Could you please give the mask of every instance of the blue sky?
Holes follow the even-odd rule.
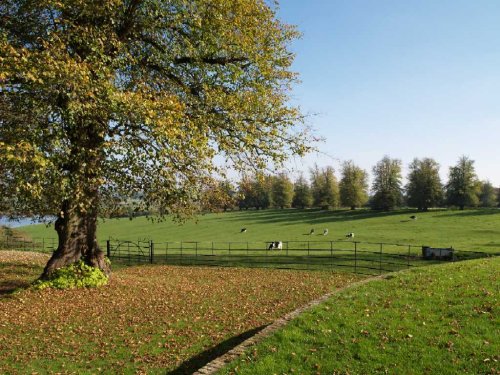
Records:
[[[281,0],[278,16],[283,22],[297,25],[303,36],[290,47],[297,54],[293,69],[300,74],[301,83],[293,90],[293,101],[309,114],[308,123],[327,140],[319,145],[321,153],[310,155],[303,160],[295,159],[291,164],[292,168],[305,171],[316,162],[320,166],[333,165],[338,171],[341,161],[350,159],[371,173],[372,167],[385,155],[403,160],[403,173],[406,177],[408,164],[415,158],[431,157],[440,163],[442,180],[446,182],[449,166],[454,165],[461,155],[466,155],[475,161],[476,172],[481,180],[490,180],[496,187],[500,186],[500,0],[494,0],[308,0]]]

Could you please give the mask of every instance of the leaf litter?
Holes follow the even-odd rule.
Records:
[[[138,266],[120,269],[114,272],[109,285],[97,289],[25,291],[0,300],[0,368],[13,373],[20,371],[71,373],[85,371],[100,372],[99,368],[118,373],[129,372],[163,372],[177,367],[191,358],[232,338],[272,322],[285,314],[334,289],[342,287],[357,280],[357,276],[329,272],[264,269],[164,266]],[[39,275],[48,255],[34,253],[1,251],[0,265],[9,265],[10,273],[20,269],[18,276],[27,284]],[[0,271],[3,282],[6,275]]]

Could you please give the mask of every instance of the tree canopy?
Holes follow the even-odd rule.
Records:
[[[372,198],[371,205],[373,209],[390,210],[398,206],[402,203],[401,170],[401,161],[398,159],[392,159],[385,155],[373,168],[374,178],[372,189],[374,194]]]
[[[339,189],[337,178],[336,179],[334,168],[330,166],[320,169],[316,166],[310,170],[311,178],[311,191],[313,198],[314,205],[315,205],[324,209],[333,208],[337,208],[340,202]]]
[[[368,200],[368,175],[364,170],[354,164],[353,161],[347,161],[342,164],[341,179],[339,185],[341,205],[349,207],[353,210],[357,207],[364,205]]]
[[[496,190],[493,186],[490,181],[483,181],[485,182],[481,182],[481,185],[479,195],[479,202],[482,207],[495,207],[498,205],[497,196],[498,194]]]
[[[307,131],[300,125],[302,117],[298,109],[288,104],[289,92],[297,76],[289,69],[294,58],[287,45],[298,36],[296,29],[276,19],[275,10],[263,0],[98,0],[4,0],[0,5],[0,178],[4,195],[1,204],[14,212],[32,215],[57,215],[56,227],[60,240],[58,251],[46,273],[55,267],[83,258],[90,264],[103,266],[95,239],[95,221],[98,214],[106,210],[110,200],[140,193],[145,207],[157,207],[163,212],[190,215],[206,180],[222,170],[213,158],[219,154],[236,169],[261,168],[270,163],[281,165],[290,153],[303,154],[309,149]]]
[[[434,160],[430,158],[419,159],[415,158],[409,166],[410,171],[408,175],[408,183],[406,187],[407,199],[409,205],[417,208],[420,210],[426,210],[431,207],[435,207],[441,203],[443,198],[443,189],[439,175],[439,164]]]
[[[461,156],[456,165],[449,168],[449,178],[446,187],[446,193],[448,204],[458,206],[462,211],[465,206],[476,206],[479,202],[478,194],[480,189],[474,166],[474,161],[466,156]]]

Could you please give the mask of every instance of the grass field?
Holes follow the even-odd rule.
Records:
[[[451,374],[500,374],[500,257],[486,259],[415,269],[392,275],[387,279],[374,281],[339,293],[320,306],[302,315],[286,327],[247,352],[245,356],[219,373],[224,374]]]
[[[12,289],[25,287],[40,275],[48,255],[0,251],[0,369],[7,373],[191,373],[284,314],[333,289],[347,285],[360,278],[347,273],[315,272],[263,269],[158,266],[114,267],[111,285],[98,289],[62,291],[25,291],[11,295]],[[499,257],[481,260],[414,269],[336,295],[328,303],[296,320],[291,326],[264,343],[225,371],[230,373],[266,374],[271,373],[323,373],[352,374],[380,373],[499,374]],[[500,209],[417,213],[417,220],[410,220],[413,210],[379,213],[367,211],[269,210],[203,215],[181,226],[171,222],[152,223],[144,218],[109,220],[100,223],[98,238],[152,239],[156,242],[169,241],[332,241],[343,240],[346,232],[355,232],[357,241],[401,243],[500,253]],[[54,229],[39,225],[16,229],[17,236],[54,238]],[[328,236],[321,235],[326,227],[330,230]],[[315,235],[309,235],[311,227],[315,229]]]
[[[452,247],[461,250],[492,252],[500,252],[500,209],[483,209],[458,211],[450,210],[438,210],[419,213],[409,210],[402,210],[391,212],[374,212],[367,210],[345,211],[291,210],[280,210],[248,211],[200,215],[196,221],[190,221],[182,225],[169,221],[154,223],[143,217],[132,219],[109,219],[99,223],[98,239],[116,238],[122,240],[152,239],[156,242],[179,241],[222,241],[226,242],[249,241],[330,241],[343,240],[346,233],[354,231],[356,241],[398,243],[416,245],[428,245],[434,247]],[[42,225],[33,225],[18,229],[26,235],[33,237],[55,237],[55,229]],[[324,228],[329,230],[328,236],[322,236]],[[417,220],[412,220],[408,217],[417,214]],[[312,228],[316,229],[314,235],[308,235]],[[247,233],[240,233],[241,228],[247,228]]]
[[[0,251],[0,372],[7,374],[45,374],[50,373],[73,374],[93,374],[97,373],[116,374],[190,374],[279,317],[335,288],[340,288],[360,278],[354,275],[304,271],[160,266],[125,267],[114,271],[110,285],[96,289],[25,291],[9,295],[13,288],[28,286],[41,272],[49,255],[36,253]]]

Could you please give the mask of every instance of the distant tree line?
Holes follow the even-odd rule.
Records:
[[[385,155],[373,168],[373,180],[370,191],[367,172],[350,161],[342,162],[338,178],[333,167],[329,166],[322,168],[316,166],[310,170],[308,178],[301,173],[294,182],[285,171],[273,175],[260,173],[245,175],[236,184],[229,181],[218,181],[206,188],[201,209],[207,211],[262,209],[271,208],[309,208],[314,207],[326,209],[370,207],[375,210],[390,210],[404,206],[413,207],[423,211],[437,207],[456,207],[460,209],[467,207],[498,207],[500,200],[500,189],[496,188],[488,181],[480,181],[475,172],[473,160],[466,156],[461,156],[456,165],[450,167],[447,182],[442,184],[439,174],[439,164],[432,158],[415,159],[410,163],[406,186],[402,182],[402,162]]]

